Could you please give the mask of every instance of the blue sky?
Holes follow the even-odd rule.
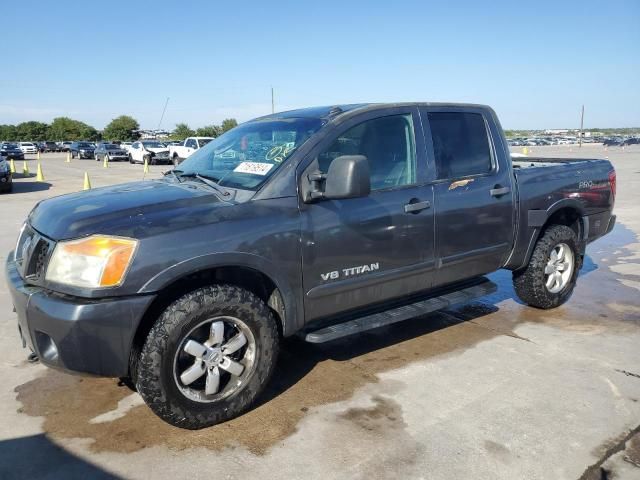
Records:
[[[0,30],[0,124],[32,120],[48,121],[57,116],[71,116],[100,128],[120,114],[132,114],[144,128],[156,128],[166,97],[171,97],[162,126],[169,129],[182,120],[197,128],[232,116],[241,121],[270,112],[270,87],[275,86],[277,110],[316,105],[377,101],[455,101],[485,103],[495,107],[506,129],[578,127],[580,104],[586,104],[585,124],[589,127],[640,126],[640,0],[492,1],[286,1],[128,1],[88,2],[19,0],[4,2],[0,15],[3,20]]]

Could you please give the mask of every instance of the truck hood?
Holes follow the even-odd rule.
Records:
[[[156,180],[127,183],[84,191],[52,198],[41,202],[32,211],[29,216],[29,221],[34,229],[53,240],[71,239],[98,233],[136,238],[142,238],[179,228],[188,228],[195,223],[215,220],[217,207],[231,205],[220,201],[210,190],[191,182],[175,183],[163,180]]]

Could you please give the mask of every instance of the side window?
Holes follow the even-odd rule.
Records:
[[[197,148],[197,146],[195,140],[191,139],[190,139],[186,142],[185,146],[191,148]]]
[[[326,173],[331,163],[336,157],[344,155],[364,155],[368,159],[370,170],[372,190],[390,188],[412,184],[416,182],[416,159],[412,118],[411,114],[382,117],[366,121],[351,128],[340,135],[329,148],[318,156],[318,161],[321,172]]]
[[[134,142],[136,143],[133,143],[132,148],[137,149],[138,149],[140,145],[138,142]]]
[[[492,160],[489,139],[483,116],[477,113],[451,112],[430,112],[428,116],[433,142],[438,179],[449,179],[491,172],[492,167]]]

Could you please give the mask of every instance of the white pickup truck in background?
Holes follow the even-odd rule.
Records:
[[[169,145],[169,152],[170,158],[176,166],[189,156],[194,152],[214,139],[213,137],[187,137],[181,145]]]

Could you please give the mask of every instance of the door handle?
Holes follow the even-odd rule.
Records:
[[[498,185],[497,185],[492,189],[490,191],[490,195],[494,197],[499,197],[506,194],[510,192],[512,190],[508,187],[502,187]]]
[[[404,213],[417,213],[423,210],[430,208],[431,204],[429,201],[413,201],[413,200],[408,203],[404,205]]]

